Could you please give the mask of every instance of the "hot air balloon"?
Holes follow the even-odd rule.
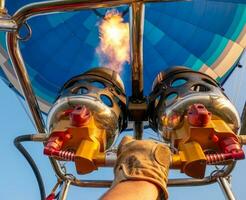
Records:
[[[205,176],[205,165],[229,160],[242,159],[244,155],[240,145],[242,138],[237,136],[240,125],[239,115],[234,107],[222,90],[221,86],[228,78],[237,66],[246,45],[246,3],[242,0],[235,1],[225,0],[163,1],[145,0],[136,3],[129,0],[114,0],[103,3],[99,1],[51,1],[47,2],[26,0],[19,2],[12,0],[6,0],[6,7],[9,12],[2,12],[0,23],[1,28],[0,37],[1,68],[0,75],[6,84],[19,95],[25,98],[31,111],[37,130],[40,134],[27,138],[19,138],[17,143],[27,140],[45,141],[44,154],[50,157],[51,163],[59,177],[69,184],[80,186],[95,187],[110,186],[110,181],[86,181],[66,176],[60,169],[59,160],[75,161],[77,174],[89,173],[98,167],[107,165],[112,166],[115,154],[111,152],[120,132],[130,128],[129,121],[134,121],[135,137],[141,139],[143,132],[143,121],[166,141],[174,141],[173,147],[184,152],[188,152],[198,148],[200,153],[194,155],[195,159],[182,166],[186,174],[192,178],[170,180],[168,184],[172,186],[193,185],[201,185],[214,182],[218,180],[226,192],[227,198],[233,198],[229,190],[227,181],[222,177]],[[101,43],[100,22],[106,17],[108,10],[113,7],[117,9],[126,23],[130,22],[130,59],[123,62],[121,71],[117,73],[111,69],[104,67],[97,50]],[[188,124],[192,126],[210,126],[216,130],[211,137],[211,132],[203,131],[203,135],[209,135],[214,143],[205,141],[192,135],[182,134],[182,139],[172,135],[177,135],[177,129],[192,133],[193,129],[183,129],[182,124]],[[92,144],[87,139],[96,138],[93,148],[98,150],[95,154],[106,153],[104,159],[91,157],[84,153],[84,149],[91,149]],[[81,131],[86,122],[99,131],[97,136],[88,130],[86,139],[75,133]],[[235,162],[231,162],[222,172],[223,176],[228,175],[232,170]],[[207,117],[202,125],[197,124],[197,117],[201,115],[200,108]],[[238,151],[238,155],[228,151],[227,143],[233,144]],[[58,134],[63,126],[60,122],[72,125],[68,131]],[[188,139],[196,141],[201,147],[185,145]],[[63,147],[54,151],[54,142],[60,139],[64,140],[59,145]],[[194,173],[193,162],[200,162],[199,173]],[[75,138],[84,142],[82,146],[69,138]],[[213,126],[209,124],[210,114],[216,116],[212,122]],[[47,116],[47,124],[43,123],[42,113]],[[202,152],[212,148],[209,155]],[[223,133],[226,128],[232,130],[227,134]],[[177,161],[175,168],[180,168],[181,164]],[[218,152],[214,152],[218,147],[222,149]],[[60,198],[65,199],[65,191]],[[41,134],[47,132],[51,135]]]

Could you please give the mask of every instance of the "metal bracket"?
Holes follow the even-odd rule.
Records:
[[[147,102],[145,97],[142,101],[141,101],[133,99],[134,98],[129,98],[128,105],[128,117],[129,121],[146,121],[148,120],[147,109]]]
[[[11,31],[15,31],[17,29],[17,25],[14,19],[9,15],[8,14],[7,9],[5,7],[5,0],[0,0],[0,31],[4,31],[8,32]]]

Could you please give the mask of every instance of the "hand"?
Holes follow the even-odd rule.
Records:
[[[168,174],[171,157],[171,154],[169,149],[166,145],[149,140],[135,140],[129,136],[125,136],[122,140],[119,146],[117,154],[118,156],[116,164],[114,170],[115,175],[115,179],[112,185],[115,185],[123,181],[130,180],[142,180],[147,181],[153,183],[158,186],[164,191],[165,199],[169,198],[168,197],[168,193],[166,187],[168,179]]]

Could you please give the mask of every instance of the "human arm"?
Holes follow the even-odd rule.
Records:
[[[158,198],[160,189],[159,188],[159,187],[152,183],[147,181],[129,181],[120,182],[108,191],[102,196],[100,200],[148,200],[155,200]]]

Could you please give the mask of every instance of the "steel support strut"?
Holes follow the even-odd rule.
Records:
[[[131,45],[131,55],[132,75],[132,97],[135,99],[139,99],[143,98],[143,40],[144,20],[144,4],[141,2],[136,2],[138,3],[133,3],[130,8],[130,25]]]
[[[66,200],[70,184],[71,184],[71,181],[69,180],[67,180],[63,182],[62,185],[62,186],[59,197],[58,199],[61,200]]]
[[[224,196],[225,196],[226,200],[236,200],[236,199],[233,193],[230,185],[226,177],[219,177],[217,180],[218,184],[219,182],[220,187],[223,192]]]
[[[29,77],[23,60],[21,54],[19,50],[19,42],[17,38],[18,33],[16,32],[12,32],[14,33],[9,33],[7,36],[8,50],[13,66],[15,73],[17,76],[22,92],[25,97],[26,101],[28,105],[34,120],[36,127],[37,131],[41,133],[45,133],[45,126],[39,107],[37,100],[33,91]]]
[[[135,100],[133,99],[143,100],[143,42],[144,20],[144,13],[145,7],[143,3],[141,2],[133,2],[130,8],[130,33],[131,43],[130,41],[131,47],[131,55],[132,77],[132,99]],[[134,134],[136,139],[141,139],[143,134],[143,122],[141,121],[135,121],[134,124]]]
[[[13,67],[18,80],[22,90],[22,92],[25,97],[25,98],[30,110],[35,123],[36,128],[40,133],[44,133],[46,132],[44,123],[41,112],[38,105],[36,97],[33,91],[29,77],[21,54],[19,46],[19,42],[17,38],[17,32],[9,32],[7,35],[8,52],[9,52]],[[53,168],[55,170],[56,174],[62,177],[63,175],[61,168],[57,161],[56,162],[53,158],[49,158]]]
[[[0,11],[6,10],[5,9],[5,0],[0,0]]]

